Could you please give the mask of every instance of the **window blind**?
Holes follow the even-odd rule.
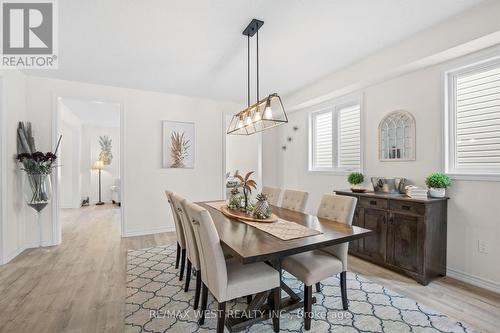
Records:
[[[493,169],[499,172],[500,166],[500,65],[471,73],[460,74],[456,76],[455,97],[455,138],[456,142],[455,155],[455,169],[483,170],[487,171]]]
[[[313,168],[333,168],[333,126],[332,122],[333,118],[332,112],[323,112],[314,115],[313,122],[313,133],[314,137],[313,142],[314,146],[313,155]]]
[[[340,109],[339,114],[339,168],[358,170],[361,168],[361,142],[360,109],[360,105],[355,105]]]

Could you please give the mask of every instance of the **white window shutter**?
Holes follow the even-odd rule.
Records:
[[[338,144],[339,156],[338,160],[339,168],[351,170],[361,170],[361,135],[360,112],[360,104],[339,109],[339,142]]]
[[[500,171],[500,65],[469,73],[460,74],[456,76],[455,96],[455,144],[455,170]]]
[[[313,119],[313,168],[333,168],[333,135],[332,112],[323,112],[321,113],[314,114]]]

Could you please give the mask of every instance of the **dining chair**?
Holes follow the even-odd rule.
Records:
[[[202,294],[201,313],[199,321],[200,326],[204,323],[208,294],[209,289],[218,303],[217,319],[217,333],[223,333],[226,311],[226,302],[241,297],[271,290],[272,297],[269,297],[273,312],[272,318],[274,331],[279,332],[280,281],[280,275],[278,271],[264,263],[242,264],[235,259],[225,260],[218,234],[210,214],[207,210],[193,203],[185,203],[187,212],[193,226],[200,255],[202,283]]]
[[[179,267],[179,263],[181,260],[181,268],[179,276],[179,280],[183,280],[183,274],[185,265],[186,257],[186,244],[185,237],[182,225],[177,211],[173,204],[171,196],[174,192],[168,191],[165,191],[167,199],[170,205],[174,221],[175,228],[177,240],[177,244],[176,263],[175,268],[178,269]]]
[[[176,194],[172,194],[171,197],[173,204],[179,216],[184,231],[187,251],[187,258],[186,277],[184,290],[186,293],[189,289],[192,268],[194,268],[196,273],[196,283],[195,300],[193,308],[196,310],[198,308],[199,294],[201,289],[201,285],[199,251],[196,242],[192,225],[187,216],[185,206],[186,199]]]
[[[308,192],[293,190],[286,189],[283,194],[283,198],[281,207],[284,208],[300,212],[304,212],[308,199]]]
[[[304,315],[305,329],[309,330],[311,325],[312,307],[312,286],[319,283],[323,280],[336,274],[340,273],[340,284],[343,310],[348,310],[348,305],[346,279],[348,248],[348,242],[287,257],[282,261],[282,267],[291,274],[304,283]],[[356,205],[357,198],[353,197],[328,194],[323,195],[319,206],[317,216],[321,218],[332,220],[336,222],[352,225],[352,221]]]
[[[268,186],[263,186],[262,191],[262,193],[267,195],[269,204],[276,206],[278,206],[279,200],[281,193],[282,189],[280,188]]]

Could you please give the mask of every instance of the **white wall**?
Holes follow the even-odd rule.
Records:
[[[25,82],[24,75],[16,71],[7,71],[5,72],[0,72],[0,80],[2,80],[2,87],[3,93],[0,98],[1,105],[0,126],[1,145],[0,154],[1,161],[0,174],[1,205],[0,238],[0,264],[8,262],[17,255],[24,250],[25,236],[25,227],[24,220],[25,214],[35,214],[31,209],[28,213],[23,196],[21,182],[21,172],[18,168],[15,158],[17,151],[17,127],[19,121],[26,121],[26,111],[24,95],[25,93]]]
[[[364,95],[364,149],[366,186],[370,188],[369,181],[370,176],[399,176],[408,178],[416,184],[425,186],[424,179],[430,172],[443,171],[444,152],[442,136],[444,129],[443,113],[444,93],[444,72],[477,57],[473,55],[465,58],[430,67],[373,85],[358,92]],[[477,284],[494,289],[500,287],[500,266],[495,264],[500,253],[500,244],[494,240],[494,236],[500,234],[498,196],[491,194],[500,193],[500,182],[468,181],[455,180],[448,193],[450,197],[448,212],[448,270],[450,275],[469,280]],[[345,189],[350,188],[345,175],[335,175],[324,173],[307,171],[308,141],[308,112],[304,110],[290,114],[290,122],[281,130],[280,143],[288,136],[295,136],[293,141],[285,152],[281,151],[280,144],[276,144],[273,151],[264,151],[264,169],[273,168],[265,163],[279,155],[282,160],[275,174],[283,177],[265,178],[265,183],[305,190],[311,194],[307,209],[308,213],[314,213],[318,206],[321,195],[337,189]],[[390,112],[399,109],[409,110],[416,118],[416,161],[402,162],[379,162],[377,150],[378,125],[383,116]],[[478,240],[487,240],[490,246],[489,254],[478,253]],[[299,126],[297,133],[292,130],[293,126]]]
[[[120,128],[113,127],[83,126],[83,148],[85,152],[81,167],[83,176],[83,182],[85,185],[85,191],[81,194],[85,197],[89,196],[91,204],[98,201],[98,171],[90,169],[94,162],[98,160],[101,149],[99,143],[99,136],[108,136],[112,141],[112,149],[113,159],[110,165],[106,166],[101,172],[101,201],[111,203],[111,191],[110,187],[115,184],[115,179],[120,179]]]
[[[252,177],[257,183],[257,189],[252,192],[252,196],[254,197],[261,191],[262,185],[262,173],[261,150],[262,133],[257,133],[249,136],[233,135],[226,135],[226,172],[230,172],[232,176],[237,169],[241,175],[242,173],[244,176],[247,172],[254,171]],[[226,124],[224,130],[226,129],[230,121],[231,115],[229,115]]]
[[[223,198],[223,167],[224,159],[222,150],[224,133],[222,112],[238,109],[238,105],[211,100],[113,87],[27,76],[27,107],[30,113],[40,147],[47,151],[51,147],[52,127],[47,125],[53,115],[53,104],[56,96],[88,100],[99,100],[123,103],[123,110],[124,152],[121,157],[123,167],[122,184],[125,188],[123,207],[125,222],[123,235],[134,235],[173,230],[173,221],[165,197],[164,190],[169,189],[180,194],[193,201]],[[161,133],[161,120],[170,120],[194,122],[196,134],[196,163],[194,169],[161,169],[162,140]],[[52,235],[52,208],[48,207],[43,220],[45,235]],[[34,227],[34,219],[26,221],[30,229]],[[52,236],[50,240],[55,243],[57,237]]]

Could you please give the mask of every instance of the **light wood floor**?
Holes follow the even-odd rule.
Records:
[[[63,243],[59,246],[46,249],[32,249],[24,252],[9,264],[0,267],[0,332],[123,332],[124,313],[126,250],[142,248],[175,242],[175,234],[169,233],[121,239],[119,235],[119,210],[110,206],[102,206],[63,211]],[[500,325],[500,295],[467,285],[449,278],[442,278],[424,287],[407,278],[356,258],[350,257],[350,270],[361,274],[375,282],[380,283],[399,293],[485,332],[498,332]]]

